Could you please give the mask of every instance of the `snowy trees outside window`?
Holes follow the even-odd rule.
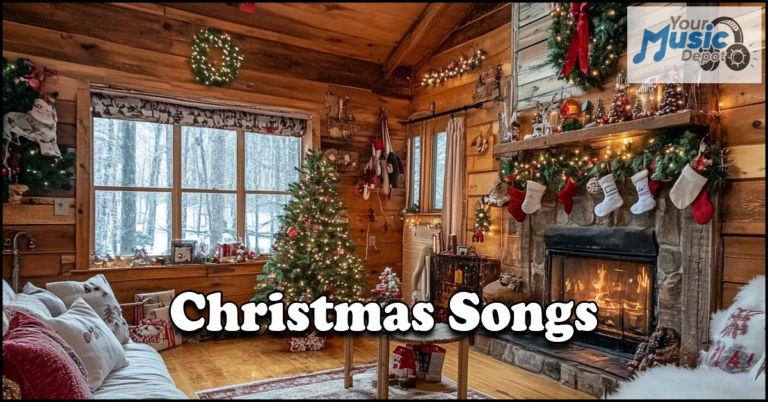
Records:
[[[172,239],[194,240],[205,246],[206,254],[213,254],[217,242],[233,241],[238,237],[244,238],[247,248],[270,252],[273,234],[279,230],[278,215],[282,214],[282,207],[289,199],[288,185],[298,180],[297,168],[300,164],[301,138],[197,127],[178,126],[135,121],[94,118],[94,188],[95,192],[94,249],[97,253],[131,255],[134,246],[145,246],[150,255],[168,255]],[[178,182],[174,182],[174,170],[180,173]],[[181,157],[174,161],[174,153]],[[174,219],[181,220],[175,226]]]

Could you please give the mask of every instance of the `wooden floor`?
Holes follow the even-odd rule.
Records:
[[[271,336],[263,336],[252,338],[234,339],[187,344],[160,352],[178,388],[193,399],[195,391],[273,378],[343,367],[344,351],[344,340],[340,337],[329,341],[325,350],[317,352],[288,353],[285,339]],[[565,386],[551,379],[508,365],[483,354],[470,351],[468,385],[495,398],[504,399],[592,399],[588,395]],[[378,344],[376,338],[368,336],[357,336],[355,340],[354,360],[356,364],[376,363]],[[458,344],[446,345],[447,355],[442,374],[456,381]]]

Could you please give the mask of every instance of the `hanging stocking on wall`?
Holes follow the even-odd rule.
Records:
[[[690,206],[702,190],[707,181],[707,179],[695,171],[690,165],[686,165],[677,181],[674,185],[670,192],[670,198],[676,207],[681,210]]]
[[[560,203],[563,204],[564,210],[566,214],[570,214],[572,210],[573,204],[573,197],[578,193],[578,188],[569,176],[564,189],[559,192],[557,198]]]
[[[599,217],[604,217],[621,207],[624,202],[619,193],[612,173],[599,180],[599,183],[602,188],[605,195],[605,199],[595,207],[595,214]]]
[[[643,170],[632,176],[631,179],[636,188],[639,197],[638,202],[631,207],[631,213],[638,215],[656,208],[656,203],[650,191],[648,178],[649,174],[648,170]]]
[[[547,187],[543,185],[530,180],[528,180],[526,186],[526,190],[524,202],[522,204],[522,211],[529,215],[534,213],[541,208],[541,201]]]
[[[654,158],[648,180],[648,185],[650,193],[652,198],[655,198],[657,192],[661,185],[661,181],[651,179],[650,177],[655,171],[656,162],[657,156],[654,156]]]
[[[511,198],[508,207],[508,211],[513,217],[517,222],[521,222],[525,221],[526,217],[526,213],[522,209],[522,205],[526,197],[526,193],[516,188],[512,185],[508,185],[508,192]]]
[[[714,209],[709,199],[709,190],[705,186],[701,191],[697,197],[692,204],[692,211],[694,219],[698,224],[703,225],[709,222],[712,218],[714,214]]]

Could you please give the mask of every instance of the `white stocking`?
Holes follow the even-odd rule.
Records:
[[[691,205],[699,194],[706,183],[707,179],[699,174],[688,165],[686,165],[681,175],[676,182],[670,192],[670,198],[674,204],[679,209],[684,209]]]
[[[541,201],[547,186],[528,180],[526,186],[526,190],[525,199],[522,204],[522,211],[529,215],[534,213],[541,208]]]
[[[595,214],[599,217],[604,217],[622,206],[624,202],[619,193],[613,176],[614,175],[610,174],[598,180],[601,186],[605,195],[604,201],[596,206],[595,207]]]
[[[650,193],[648,179],[648,170],[643,170],[632,176],[631,179],[635,186],[639,197],[638,202],[631,207],[631,213],[638,215],[656,208],[656,202]]]

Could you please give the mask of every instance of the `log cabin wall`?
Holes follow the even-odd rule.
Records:
[[[715,256],[716,272],[712,272],[712,309],[729,307],[740,287],[756,276],[765,275],[765,63],[763,58],[763,85],[735,84],[718,84],[717,88],[722,115],[720,128],[716,130],[715,140],[723,141],[731,149],[732,181],[722,193],[719,208],[721,221],[716,223],[719,235],[713,248],[723,250]],[[521,133],[531,133],[531,123],[537,100],[546,106],[555,94],[558,100],[570,96],[581,102],[588,99],[595,103],[596,99],[610,100],[616,76],[605,81],[603,91],[593,90],[585,94],[579,88],[557,79],[552,67],[546,64],[548,29],[551,22],[546,3],[520,3],[513,5],[512,24],[513,72],[513,103],[522,126]],[[504,223],[511,222],[506,226],[502,250],[503,267],[509,270],[525,269],[518,262],[527,259],[529,246],[512,235],[526,229],[527,225],[517,225],[504,210]],[[761,6],[763,10],[763,26],[765,26],[765,3],[735,3],[734,6]],[[620,55],[616,72],[627,68],[627,58],[625,53]],[[765,56],[765,37],[763,33],[762,48]]]
[[[300,110],[313,114],[313,147],[340,148],[327,136],[328,124],[321,98],[328,90],[341,97],[348,96],[361,130],[345,149],[360,153],[359,171],[344,174],[340,194],[349,206],[353,237],[360,256],[365,256],[366,232],[376,237],[378,250],[368,249],[368,262],[365,267],[372,288],[384,267],[391,266],[400,276],[403,232],[399,212],[405,206],[404,189],[395,189],[391,199],[364,201],[354,186],[370,154],[369,139],[380,136],[379,108],[388,110],[394,151],[404,157],[406,130],[395,121],[408,119],[409,111],[408,69],[398,69],[385,85],[381,65],[365,59],[375,59],[380,50],[374,49],[364,54],[335,55],[322,50],[352,47],[360,35],[341,38],[325,37],[286,38],[260,29],[194,13],[194,6],[149,4],[21,3],[3,3],[3,56],[13,61],[20,57],[29,58],[40,67],[58,69],[59,80],[46,82],[46,92],[58,92],[58,139],[60,144],[76,148],[90,145],[90,117],[87,104],[90,84],[101,84],[208,100],[217,100]],[[222,291],[226,300],[243,303],[252,297],[257,275],[264,264],[87,270],[89,246],[80,242],[88,229],[76,226],[77,215],[88,213],[86,201],[91,190],[80,182],[72,191],[56,191],[49,194],[30,194],[21,206],[3,205],[3,236],[23,229],[37,237],[37,249],[28,251],[25,239],[21,244],[22,256],[21,285],[28,281],[41,287],[48,282],[64,280],[85,280],[99,272],[107,276],[120,302],[133,301],[133,294],[170,289],[205,292]],[[192,38],[201,29],[209,26],[221,28],[233,36],[246,56],[239,76],[227,89],[198,85],[187,63]],[[53,216],[53,197],[70,199],[70,213],[66,216]],[[10,278],[10,256],[3,255],[3,278]],[[369,225],[368,212],[373,205],[378,221]],[[384,234],[384,215],[391,226]],[[83,160],[78,160],[78,168],[87,169]],[[395,19],[396,15],[377,17]],[[288,40],[288,45],[275,40]]]

